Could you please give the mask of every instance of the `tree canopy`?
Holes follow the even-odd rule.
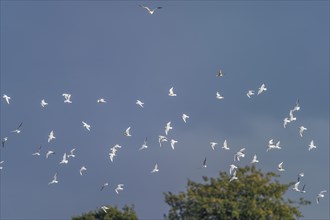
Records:
[[[230,182],[231,177],[225,172],[220,172],[219,178],[213,178],[203,177],[204,183],[197,183],[188,179],[186,192],[180,192],[176,195],[170,192],[164,193],[165,197],[165,201],[170,207],[167,219],[177,219],[201,220],[206,219],[238,220],[239,219],[250,220],[260,219],[258,220],[269,219],[276,220],[284,219],[288,220],[303,216],[298,209],[300,205],[306,205],[311,203],[300,197],[299,201],[294,201],[284,198],[285,193],[293,183],[285,184],[280,184],[276,178],[280,176],[272,172],[263,173],[254,166],[246,167],[237,169],[237,175],[238,179]]]
[[[82,214],[81,216],[76,216],[72,217],[72,220],[136,220],[138,219],[136,213],[134,209],[134,206],[129,206],[125,205],[122,209],[123,210],[118,209],[118,207],[106,206],[107,210],[105,211],[101,208],[97,209],[97,210]]]

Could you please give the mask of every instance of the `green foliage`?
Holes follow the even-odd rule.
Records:
[[[250,167],[246,166],[245,168],[239,168],[237,171],[238,180],[229,182],[231,177],[225,172],[220,172],[220,177],[216,178],[211,178],[203,177],[204,184],[198,183],[188,180],[187,187],[187,192],[181,192],[176,195],[170,192],[164,193],[165,197],[165,201],[170,207],[169,213],[167,218],[171,220],[176,220],[180,219],[187,220],[210,220],[214,219],[229,220],[236,220],[240,219],[249,220],[259,220],[268,219],[277,220],[284,219],[288,220],[295,219],[303,216],[298,209],[300,205],[306,205],[311,203],[302,198],[298,201],[285,200],[284,195],[288,188],[294,184],[293,182],[288,184],[280,184],[275,178],[280,176],[270,171],[265,174],[255,168],[255,166]]]
[[[122,209],[123,210],[119,210],[115,205],[115,207],[107,206],[109,208],[106,214],[101,208],[95,211],[91,211],[80,216],[76,216],[72,217],[72,220],[136,220],[138,219],[135,211],[134,210],[134,206],[129,206],[125,205]]]

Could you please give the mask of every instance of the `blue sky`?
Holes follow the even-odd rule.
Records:
[[[284,160],[286,172],[281,173],[280,182],[287,183],[296,180],[298,173],[305,172],[306,193],[304,198],[312,201],[312,205],[300,208],[306,219],[329,218],[329,194],[316,206],[315,197],[322,190],[329,190],[329,1],[194,1],[190,2],[180,1],[124,1],[1,1],[1,95],[6,94],[12,98],[9,106],[1,99],[1,138],[8,137],[5,148],[0,150],[3,168],[0,172],[1,178],[1,218],[8,219],[28,218],[33,219],[66,219],[107,204],[114,205],[134,204],[138,215],[142,219],[159,219],[169,210],[164,201],[163,191],[179,192],[185,189],[187,178],[200,182],[203,176],[217,176],[219,171],[228,171],[235,152],[246,146],[246,157],[235,165],[242,166],[248,165],[256,153],[260,162],[257,167],[265,171],[277,171],[277,164]],[[160,149],[157,135],[164,135],[164,126],[169,120],[173,127],[167,138],[179,141],[174,152],[168,142]],[[298,97],[302,109],[295,114],[297,121],[290,123],[285,130],[282,126],[282,122],[294,105]],[[248,100],[246,93],[249,89],[257,90],[263,82],[269,90]],[[281,140],[282,150],[266,152],[268,139]],[[215,141],[221,144],[226,138],[231,149],[227,151],[218,148],[213,152],[208,142]],[[68,165],[59,165],[62,155],[76,147],[76,158],[70,158]],[[116,144],[123,145],[113,163],[108,158],[109,149]],[[150,16],[139,4],[147,5],[152,8],[159,6],[164,7]],[[62,93],[72,93],[72,104],[63,103]],[[125,184],[124,190],[118,196],[113,190],[119,182]],[[144,151],[137,152],[146,136],[150,147]],[[23,121],[22,133],[18,135],[10,133]],[[59,185],[47,185],[58,171]],[[312,138],[318,148],[310,152],[306,149]],[[301,195],[290,189],[287,194],[289,198],[298,199]],[[47,144],[47,136],[52,129],[57,139]],[[155,163],[159,163],[160,173],[149,174]],[[81,120],[91,124],[91,132],[87,131],[82,127]],[[49,149],[56,152],[53,158],[45,159],[45,154]],[[307,127],[304,137],[300,137],[298,132],[301,125]],[[187,125],[180,119],[183,112],[190,116]],[[173,86],[178,97],[168,97],[168,91]],[[95,102],[101,96],[109,102],[101,106]],[[123,137],[123,133],[131,125],[132,137]],[[79,176],[79,168],[84,165],[88,168],[84,176]],[[138,98],[146,104],[143,109],[134,104]],[[41,145],[41,157],[35,157],[31,155]],[[204,157],[208,158],[208,168],[200,169]],[[40,105],[40,99],[45,99],[49,104],[44,110]],[[105,181],[111,185],[104,192],[99,190]],[[220,68],[226,73],[221,79],[215,76]],[[215,95],[218,90],[225,100],[216,100]]]

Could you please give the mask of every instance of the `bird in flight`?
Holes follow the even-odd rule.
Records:
[[[119,194],[119,191],[122,190],[123,190],[124,184],[118,184],[115,190],[116,193]]]
[[[299,181],[295,183],[293,188],[292,189],[297,192],[300,192],[299,187],[300,181]]]
[[[187,121],[185,120],[189,119],[189,116],[185,114],[182,115],[182,119],[186,124]]]
[[[267,90],[267,87],[266,89],[265,84],[262,84],[260,88],[258,90],[257,96],[258,95]]]
[[[216,76],[219,77],[223,77],[224,76],[224,72],[220,69],[217,73]]]
[[[216,98],[220,100],[224,99],[224,97],[219,94],[221,93],[217,92],[216,94]]]
[[[219,144],[215,142],[210,142],[210,143],[212,150],[215,150],[215,146]]]
[[[76,148],[74,148],[70,150],[70,154],[67,155],[68,158],[73,157],[74,159],[75,155],[74,152]]]
[[[143,108],[144,106],[143,107],[144,103],[142,101],[138,100],[137,99],[136,104]]]
[[[46,153],[46,158],[47,160],[49,156],[53,154],[55,154],[55,152],[50,150]]]
[[[295,121],[296,121],[296,117],[294,117],[293,112],[293,110],[290,110],[289,114],[289,118],[290,122]]]
[[[40,103],[40,104],[43,108],[47,106],[49,104],[44,100],[46,99],[42,99]]]
[[[238,171],[234,170],[233,174],[230,180],[228,181],[231,182],[238,179],[237,174],[236,176],[237,172]]]
[[[147,6],[139,5],[141,7],[147,10],[150,15],[153,15],[156,10],[158,9],[162,9],[162,7],[157,7],[152,10],[148,7]]]
[[[7,96],[9,95],[4,94],[3,97],[7,104],[10,104],[10,101],[11,97]]]
[[[82,166],[79,171],[80,175],[82,175],[84,174],[82,173],[88,169],[84,166]]]
[[[86,122],[82,121],[83,127],[87,129],[89,132],[90,130],[91,125],[87,124]]]
[[[230,167],[229,171],[230,175],[232,174],[235,169],[237,169],[237,166],[233,164],[231,164]]]
[[[39,146],[38,150],[34,153],[31,155],[36,156],[38,156],[42,155],[40,154],[42,146]]]
[[[22,121],[19,126],[14,130],[11,132],[16,133],[18,134],[22,132],[21,131],[20,129],[23,123]]]
[[[275,145],[273,139],[272,138],[270,141],[269,139],[268,146],[268,147],[266,151],[268,152],[269,150],[274,149],[282,149],[280,146],[280,141],[278,141]]]
[[[4,137],[2,140],[2,146],[4,149],[5,143],[6,142],[8,141],[8,137]]]
[[[169,91],[169,94],[168,95],[172,97],[176,96],[178,95],[174,93],[174,89],[172,86]]]
[[[159,135],[159,141],[160,147],[162,147],[162,143],[165,142],[167,142],[167,138],[165,136]]]
[[[57,184],[58,182],[57,177],[57,173],[55,173],[55,174],[52,181],[47,184]]]
[[[107,182],[105,182],[102,186],[100,190],[101,191],[110,184]]]
[[[148,147],[147,144],[147,137],[146,137],[143,144],[142,145],[139,149],[139,151],[145,149],[149,148]]]
[[[105,99],[103,98],[101,98],[97,100],[97,103],[102,104],[103,104],[107,103]]]
[[[253,158],[251,162],[252,163],[258,163],[259,161],[257,158],[257,157],[256,153],[253,157]]]
[[[306,184],[305,183],[300,191],[302,193],[306,193],[305,188]]]
[[[307,129],[306,127],[302,126],[300,126],[299,129],[299,133],[302,138],[303,136],[304,131],[308,130]]]
[[[58,164],[67,164],[68,162],[67,155],[65,152],[62,158],[62,161]]]
[[[245,148],[243,148],[239,150],[234,156],[234,161],[238,160],[239,162],[241,157],[245,157],[244,150],[245,152]]]
[[[63,93],[62,96],[63,96],[65,100],[64,99],[64,103],[72,103],[71,98],[71,94]]]
[[[323,194],[327,192],[328,191],[324,190],[322,191],[317,195],[316,199],[317,205],[319,202],[320,198],[322,198],[326,195]]]
[[[49,142],[56,138],[54,135],[54,131],[52,130],[48,136],[48,143],[51,143]]]
[[[173,139],[171,139],[170,143],[173,150],[175,149],[175,144],[179,142]]]
[[[156,163],[152,171],[150,172],[152,173],[159,172],[158,164]]]
[[[291,122],[291,121],[287,116],[285,119],[284,117],[283,123],[283,127],[286,128],[287,124]]]
[[[317,148],[317,146],[315,145],[313,140],[311,140],[310,144],[307,146],[309,146],[308,150],[311,151],[313,149]]]
[[[101,208],[106,214],[108,209],[110,209],[106,206],[102,206]]]
[[[130,131],[131,127],[128,127],[124,133],[125,136],[130,137],[131,136]]]
[[[225,139],[223,144],[222,149],[226,150],[230,150],[230,148],[228,146],[227,139],[226,141]]]
[[[296,104],[292,110],[294,112],[295,111],[299,111],[300,109],[299,99],[297,99]]]
[[[282,172],[286,170],[283,168],[283,162],[282,162],[278,164],[278,171]]]
[[[252,95],[253,97],[254,93],[255,95],[254,90],[248,90],[247,94],[246,94],[248,98],[251,98]]]
[[[202,164],[203,169],[204,168],[208,167],[207,166],[206,161],[207,163],[207,159],[206,156]]]
[[[171,126],[171,121],[167,123],[165,127],[165,134],[168,135],[168,132],[172,129],[174,128],[172,127]]]
[[[4,161],[0,161],[0,165],[4,163]],[[0,170],[4,169],[3,168],[3,166],[0,166]]]

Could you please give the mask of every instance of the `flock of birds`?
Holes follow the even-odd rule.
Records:
[[[283,128],[287,127],[289,123],[296,121],[297,119],[294,115],[294,113],[300,110],[299,100],[297,100],[295,106],[289,111],[289,115],[283,119]],[[168,134],[173,128],[169,120],[164,127],[165,135],[159,135],[158,141],[161,148],[165,142],[168,142]],[[68,164],[70,158],[76,158],[75,152],[76,148],[72,148],[69,153],[65,152],[64,151],[62,159],[59,163],[59,165],[63,165]],[[282,149],[280,145],[282,143],[278,140],[270,139],[267,145],[266,152]],[[300,193],[306,193],[305,184],[300,188],[301,181],[304,176],[304,173],[299,173],[297,181],[292,189],[293,190]],[[248,90],[246,96],[250,99],[255,95],[260,95],[267,91],[266,85],[262,84],[258,89],[256,94],[255,90]],[[237,174],[238,166],[233,163],[229,167],[229,173],[231,177],[229,182],[235,181],[239,181]],[[117,155],[118,150],[123,147],[118,144],[110,148],[109,159],[112,163]],[[245,152],[246,148],[242,148],[234,154],[233,161],[238,162],[245,157]],[[72,95],[68,93],[62,93],[64,104],[72,104]],[[56,172],[48,185],[59,184],[58,173]],[[150,15],[154,14],[156,10],[160,9],[163,7],[158,7],[152,10],[146,6],[140,5],[139,6],[146,10]],[[22,122],[13,130],[10,133],[20,134],[22,130],[23,122]],[[138,151],[140,151],[148,149],[148,139],[147,136]],[[316,203],[319,203],[321,198],[325,197],[326,190],[322,190],[316,197]],[[48,143],[49,143],[56,139],[55,133],[52,129],[48,136]],[[124,188],[124,184],[119,183],[114,190],[118,195]],[[149,172],[153,174],[160,171],[158,164],[157,162]],[[88,131],[92,129],[91,125],[84,121],[82,121],[82,127]],[[176,97],[177,95],[174,90],[174,87],[171,87],[168,92],[168,96],[172,97]],[[12,100],[10,96],[4,94],[3,97],[4,102],[9,105]],[[317,147],[312,139],[308,146],[308,151],[318,148]],[[40,101],[40,105],[43,109],[48,107],[48,103],[44,98]],[[299,128],[299,134],[302,138],[307,128],[301,125]],[[280,172],[284,172],[285,170],[283,161],[278,164],[277,169]],[[224,150],[230,150],[227,140],[224,140],[221,148]],[[184,113],[181,117],[184,123],[188,123],[190,116]],[[124,136],[131,137],[131,127],[128,127],[123,133]],[[48,150],[45,154],[45,158],[47,159],[56,153],[52,150]],[[42,145],[36,150],[38,151],[32,153],[32,156],[41,156]],[[175,146],[179,141],[172,139],[169,142],[172,149],[175,150]],[[84,165],[79,169],[79,173],[82,177],[87,170],[87,169]],[[212,141],[209,143],[212,150],[215,150],[219,143]],[[95,101],[99,104],[106,104],[107,102],[105,98],[100,98]],[[219,100],[223,100],[225,98],[217,91],[214,97]],[[136,100],[136,105],[144,109],[144,102],[140,100]],[[255,153],[250,163],[254,164],[259,162],[256,154]],[[8,140],[8,136],[2,138],[2,148],[4,148]],[[202,168],[207,168],[207,159],[206,156],[202,162]],[[216,77],[222,77],[226,74],[221,70],[217,72]],[[102,191],[111,184],[105,182],[99,190]],[[4,169],[4,161],[0,161],[0,170]],[[105,212],[107,212],[108,207],[102,205],[101,209]]]

